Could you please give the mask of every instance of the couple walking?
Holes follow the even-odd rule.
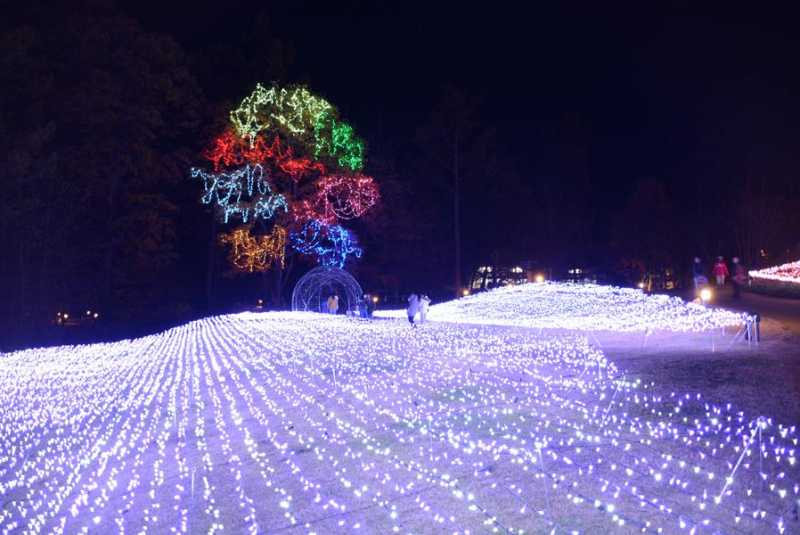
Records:
[[[419,323],[425,323],[428,307],[431,301],[427,295],[423,294],[421,296],[415,293],[413,293],[409,296],[408,301],[407,314],[409,322],[412,326],[416,327],[415,320],[417,313],[419,313]]]

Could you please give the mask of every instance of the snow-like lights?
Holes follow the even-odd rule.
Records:
[[[800,260],[760,270],[754,270],[749,272],[750,277],[754,279],[762,279],[782,282],[800,285]]]
[[[635,289],[589,284],[543,282],[508,286],[431,306],[427,317],[434,321],[525,327],[540,329],[561,329],[587,331],[620,331],[627,332],[660,330],[685,332],[727,327],[740,327],[744,322],[742,315],[728,311],[685,302],[679,298],[662,295],[649,295]],[[375,316],[400,318],[406,314],[404,310],[376,311]]]
[[[626,379],[584,336],[542,336],[531,330],[435,323],[412,329],[403,321],[367,321],[309,313],[245,313],[196,321],[151,337],[117,343],[23,351],[0,356],[0,533],[226,533],[375,533],[592,532],[779,533],[798,529],[792,509],[799,492],[796,428],[743,416],[729,406],[716,407],[695,395],[659,395],[647,385]]]

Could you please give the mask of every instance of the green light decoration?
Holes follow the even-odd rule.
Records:
[[[354,129],[346,123],[337,121],[336,118],[327,113],[323,113],[319,116],[314,128],[315,134],[315,158],[319,159],[322,155],[334,158],[341,167],[346,167],[353,171],[359,171],[364,166],[364,145],[362,141],[354,136]]]
[[[350,125],[339,120],[337,111],[328,101],[312,93],[302,86],[290,86],[289,88],[267,87],[257,83],[256,89],[248,97],[244,98],[239,107],[230,113],[230,119],[237,133],[244,138],[248,138],[252,147],[259,133],[266,131],[277,131],[283,133],[286,137],[306,146],[313,146],[315,159],[331,158],[340,166],[355,171],[362,170],[364,163],[364,143],[354,135],[354,130]]]

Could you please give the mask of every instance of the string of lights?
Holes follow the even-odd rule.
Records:
[[[364,161],[364,142],[355,137],[353,127],[339,120],[335,108],[324,99],[313,94],[303,86],[291,86],[285,89],[274,86],[267,88],[258,83],[255,89],[230,115],[231,122],[239,135],[249,140],[251,146],[255,145],[259,132],[280,132],[304,145],[309,144],[314,146],[314,156],[318,159],[325,157],[337,161],[340,166],[355,171],[362,169]]]
[[[228,167],[249,164],[269,164],[272,168],[280,170],[296,182],[303,177],[312,173],[325,174],[325,168],[322,164],[305,157],[296,157],[293,148],[287,144],[282,142],[279,136],[275,135],[269,145],[262,136],[257,136],[252,145],[233,131],[229,129],[215,139],[204,155],[212,164],[215,171]]]
[[[354,219],[360,217],[376,204],[380,198],[379,191],[372,177],[359,174],[353,175],[328,175],[320,177],[317,183],[317,191],[310,199],[304,199],[293,204],[292,213],[297,222],[316,220],[326,225],[331,225],[341,220]]]
[[[292,234],[290,238],[293,247],[302,254],[315,256],[321,266],[332,268],[343,268],[348,258],[352,256],[360,258],[362,254],[362,250],[358,245],[356,238],[350,231],[338,225],[327,225],[317,220],[312,220],[305,223],[297,232]]]
[[[231,216],[236,215],[240,217],[245,224],[249,221],[251,213],[256,218],[270,219],[275,216],[279,208],[288,213],[289,208],[285,198],[282,194],[273,192],[260,164],[246,166],[231,172],[209,173],[201,169],[194,168],[190,171],[193,177],[202,179],[205,192],[200,201],[206,204],[215,204],[222,209],[224,223],[229,223]]]
[[[663,394],[651,384],[628,379],[582,336],[540,336],[535,331],[474,324],[432,323],[414,331],[401,321],[365,322],[317,313],[241,313],[204,319],[151,336],[106,344],[35,349],[0,357],[0,460],[0,532],[95,532],[223,533],[227,531],[270,532],[292,529],[306,533],[481,532],[596,532],[711,533],[788,533],[798,530],[793,511],[800,492],[796,426],[786,427],[766,417],[746,417],[732,404],[715,405],[692,393]]]
[[[800,285],[800,260],[760,270],[750,270],[749,275],[754,279],[762,279]]]
[[[272,265],[277,264],[283,267],[285,260],[285,251],[287,236],[287,232],[285,228],[275,224],[269,234],[258,236],[253,236],[248,227],[240,227],[229,233],[224,233],[219,236],[220,243],[229,247],[229,261],[239,270],[245,272],[262,272],[268,270]]]

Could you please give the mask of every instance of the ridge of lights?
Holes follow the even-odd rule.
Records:
[[[754,279],[762,279],[796,284],[800,285],[800,260],[788,263],[759,270],[753,270],[749,271],[749,275]]]
[[[456,322],[541,329],[563,329],[583,331],[649,332],[657,330],[685,332],[698,332],[727,327],[739,328],[745,321],[742,314],[683,301],[679,298],[662,295],[649,295],[640,290],[593,284],[579,284],[548,281],[508,286],[473,294],[463,298],[430,306],[426,318],[433,321]],[[383,310],[374,312],[376,316],[400,318],[405,316],[405,310]]]

